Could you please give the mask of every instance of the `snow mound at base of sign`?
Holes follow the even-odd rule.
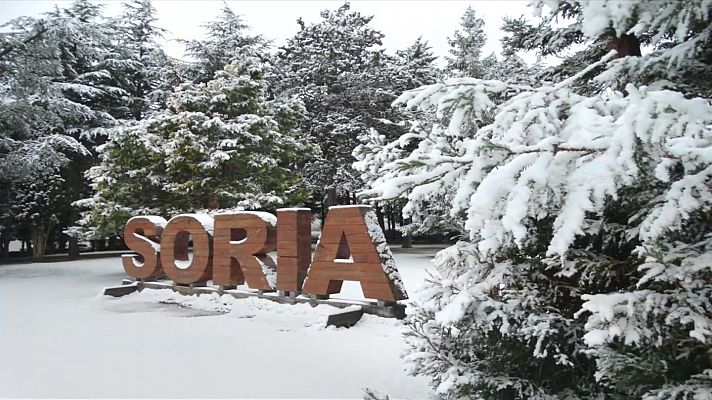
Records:
[[[225,314],[229,317],[240,318],[253,318],[257,320],[268,321],[296,322],[302,327],[317,329],[336,329],[332,327],[327,327],[328,316],[335,313],[344,311],[344,309],[323,304],[313,307],[306,303],[294,304],[283,304],[272,301],[254,297],[237,299],[229,295],[220,295],[216,293],[196,295],[182,295],[169,289],[148,289],[116,299],[108,299],[110,308],[120,309],[125,311],[133,306],[138,311],[146,311],[153,305],[158,306],[162,304],[176,305],[182,309],[179,315],[190,316],[203,316]],[[400,326],[403,322],[390,318],[383,318],[372,315],[365,315],[358,324]],[[184,309],[194,311],[193,315],[186,313]]]

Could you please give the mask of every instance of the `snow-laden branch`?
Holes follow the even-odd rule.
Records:
[[[405,154],[392,143],[382,149],[399,157],[380,157],[385,161],[371,188],[361,194],[367,198],[382,199],[406,196],[411,203],[426,201],[442,191],[456,194],[450,197],[450,214],[467,213],[465,225],[473,238],[478,238],[481,252],[488,254],[510,244],[521,245],[527,234],[526,220],[555,217],[553,235],[549,247],[549,254],[564,254],[577,236],[585,232],[584,220],[589,213],[600,213],[608,200],[617,198],[621,189],[639,183],[643,178],[636,154],[645,154],[652,161],[663,165],[656,170],[656,177],[668,177],[667,169],[683,167],[684,175],[669,183],[662,201],[653,207],[640,228],[641,240],[653,241],[667,232],[678,229],[688,216],[696,210],[710,206],[710,163],[712,151],[712,106],[708,100],[699,98],[688,99],[674,91],[628,85],[625,93],[608,91],[588,97],[574,92],[571,85],[598,65],[594,65],[571,78],[557,84],[518,93],[495,106],[491,96],[499,95],[509,89],[505,83],[472,80],[433,85],[403,95],[398,101],[406,103],[410,108],[436,108],[446,121],[446,125],[435,124],[428,135],[419,137],[417,148]],[[494,115],[490,122],[478,129],[461,120],[463,112],[484,119],[487,112]],[[598,63],[604,63],[615,54],[610,53]]]

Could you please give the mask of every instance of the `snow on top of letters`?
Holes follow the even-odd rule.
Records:
[[[214,233],[214,219],[211,215],[205,214],[180,214],[170,219],[172,220],[179,217],[188,217],[193,218],[199,222],[200,222],[204,229],[212,236]]]
[[[136,216],[132,217],[128,220],[126,224],[128,225],[131,221],[138,219],[145,219],[152,223],[157,227],[159,228],[163,228],[167,225],[167,221],[163,218],[159,216],[152,215],[149,215],[145,216]]]

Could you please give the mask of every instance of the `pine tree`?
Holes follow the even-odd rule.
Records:
[[[461,30],[455,31],[452,38],[448,38],[451,57],[447,57],[447,63],[446,70],[451,76],[462,77],[470,77],[481,78],[484,73],[482,63],[482,49],[486,43],[486,35],[484,32],[484,20],[478,17],[474,8],[469,5],[461,19]]]
[[[413,132],[406,138],[418,144],[391,159],[366,195],[381,199],[406,196],[411,207],[442,197],[452,218],[460,221],[470,238],[437,254],[431,279],[417,297],[408,324],[406,363],[411,373],[429,376],[437,392],[447,398],[528,399],[680,399],[705,398],[712,390],[712,311],[711,159],[707,155],[712,147],[711,59],[712,15],[706,1],[679,2],[674,0],[654,2],[574,1],[535,2],[535,9],[542,14],[541,26],[520,24],[508,42],[523,49],[538,49],[541,54],[565,54],[573,47],[581,49],[541,75],[550,78],[533,87],[526,79],[518,82],[464,78],[452,79],[405,93],[398,102],[434,114],[439,122],[421,136]]]
[[[257,58],[263,61],[267,61],[267,42],[261,35],[249,35],[249,27],[240,16],[234,13],[227,4],[224,4],[220,14],[216,19],[204,25],[207,32],[207,38],[203,40],[193,40],[185,41],[186,53],[197,61],[188,65],[187,75],[194,81],[200,83],[212,80],[216,72],[221,70],[230,63],[248,58]]]
[[[96,195],[80,204],[90,210],[81,223],[88,236],[102,236],[120,232],[127,219],[133,215],[154,214],[169,217],[177,213],[219,208],[268,209],[284,204],[294,205],[304,201],[305,196],[300,173],[305,158],[309,157],[314,149],[304,141],[296,127],[304,111],[300,102],[285,98],[267,100],[263,66],[258,60],[249,59],[231,64],[215,74],[215,79],[204,83],[187,83],[171,95],[169,108],[140,121],[121,125],[108,131],[110,140],[101,149],[102,164],[89,170]]]
[[[71,223],[71,202],[79,198],[85,188],[82,180],[78,178],[90,159],[89,149],[95,144],[92,129],[115,123],[111,112],[124,92],[110,83],[110,75],[104,65],[110,54],[110,45],[100,7],[83,0],[78,0],[65,9],[57,9],[44,15],[42,19],[22,17],[9,22],[2,36],[4,46],[0,60],[2,64],[0,114],[0,169],[5,171],[1,180],[9,203],[4,204],[2,242],[21,231],[30,231],[36,247],[35,258],[42,258],[44,245],[51,229],[60,230]],[[46,199],[48,192],[53,193],[58,176],[65,180],[62,196],[42,202],[33,202],[28,199]]]
[[[422,37],[418,37],[415,42],[406,49],[396,51],[395,58],[392,63],[393,72],[391,74],[392,85],[394,92],[399,94],[405,91],[413,89],[418,87],[435,83],[439,76],[440,72],[434,63],[437,58],[434,54],[428,41],[423,41]]]
[[[404,150],[409,149],[413,142],[407,138],[408,125],[420,126],[428,120],[428,115],[421,112],[414,112],[400,108],[392,107],[387,115],[358,136],[359,143],[352,153],[356,161],[351,165],[359,174],[359,178],[368,186],[379,177],[383,166],[401,156]],[[398,94],[425,85],[435,83],[443,72],[434,65],[436,58],[428,42],[418,38],[412,45],[405,49],[396,51],[396,56],[389,60],[384,72],[384,84],[378,89],[382,93],[391,94],[390,102],[396,99]],[[399,228],[406,237],[412,234],[425,233],[417,217],[414,221],[404,221],[405,225]],[[381,207],[390,208],[397,216],[402,217],[404,201],[394,200],[376,205],[376,211],[380,218]],[[397,145],[387,143],[400,138]]]
[[[118,30],[114,36],[114,49],[113,56],[105,63],[113,78],[116,82],[116,86],[122,88],[126,94],[122,99],[123,112],[118,112],[114,115],[118,118],[139,120],[164,105],[170,90],[167,86],[167,70],[173,66],[168,57],[157,42],[164,34],[165,30],[155,25],[157,18],[157,13],[150,0],[131,0],[123,4],[124,12],[111,23]]]
[[[391,112],[390,105],[396,96],[388,87],[390,58],[375,47],[380,45],[383,34],[370,27],[371,16],[364,16],[357,12],[350,12],[350,4],[346,3],[334,11],[326,10],[321,13],[322,21],[308,25],[299,20],[302,29],[280,49],[274,83],[277,92],[298,96],[305,103],[307,114],[302,129],[320,148],[320,154],[306,166],[306,178],[317,195],[322,195],[330,188],[335,188],[344,197],[348,198],[363,185],[357,174],[351,167],[353,161],[352,152],[358,144],[358,136],[388,117]]]

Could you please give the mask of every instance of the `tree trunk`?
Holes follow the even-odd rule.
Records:
[[[70,237],[69,240],[68,252],[70,261],[71,260],[75,260],[79,258],[79,248],[77,239],[73,237]]]
[[[338,204],[336,187],[325,187],[326,196],[322,199],[321,226],[323,228],[326,217],[329,207],[334,206]]]
[[[345,205],[351,204],[350,198],[350,194],[347,190],[344,195],[340,200],[339,203],[342,204],[347,204]]]
[[[404,234],[403,237],[402,244],[402,248],[412,248],[412,236],[409,234]],[[405,225],[408,225],[412,223],[412,219],[410,217],[408,218],[403,218],[402,209],[401,207],[400,211],[401,223],[401,227]]]
[[[379,224],[382,230],[385,232],[386,228],[385,227],[384,214],[382,208],[378,203],[375,207],[375,211],[377,218]]]
[[[9,235],[0,235],[0,260],[3,260],[9,257],[9,246],[10,240]]]
[[[617,58],[620,58],[628,56],[641,56],[640,43],[637,37],[633,35],[624,34],[620,37],[615,37],[609,42],[608,49],[617,51]]]
[[[328,207],[334,206],[338,204],[337,193],[336,187],[327,187],[326,190],[326,199],[325,206],[328,211]]]
[[[219,202],[217,198],[213,194],[209,194],[205,202],[204,207],[209,210],[212,210],[219,209]]]
[[[52,229],[33,228],[31,235],[32,245],[33,259],[37,261],[42,260],[45,255],[46,246],[48,238],[48,232]]]
[[[412,238],[410,234],[404,234],[402,240],[402,248],[411,248],[413,247]]]

